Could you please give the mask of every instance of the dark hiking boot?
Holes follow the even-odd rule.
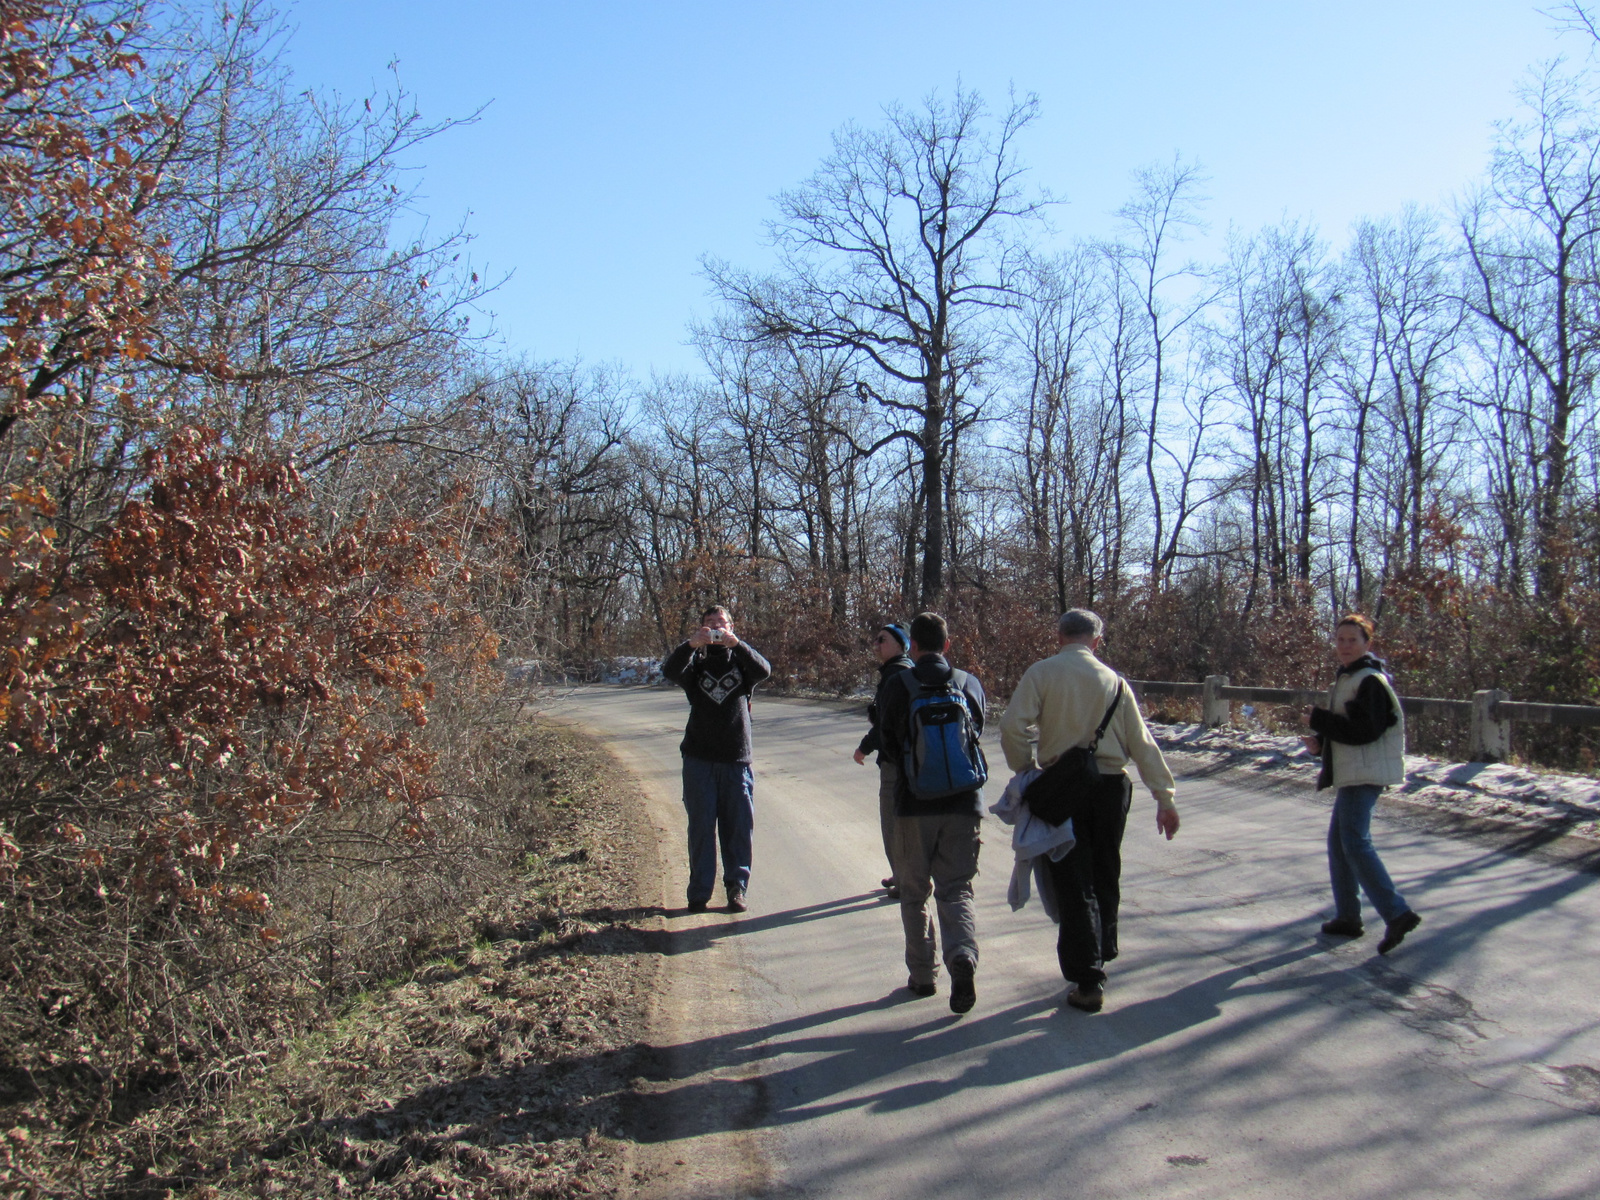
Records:
[[[1394,920],[1387,923],[1383,937],[1377,945],[1377,952],[1381,955],[1386,955],[1399,946],[1408,934],[1415,930],[1421,923],[1422,919],[1417,913],[1408,910]]]
[[[913,978],[908,978],[906,988],[914,996],[921,998],[929,997],[935,994],[937,989],[934,982],[920,983]]]
[[[709,898],[701,898],[687,900],[687,908],[689,912],[694,913],[703,912],[707,910],[709,903]]]
[[[1068,1005],[1085,1012],[1096,1013],[1102,1010],[1104,1002],[1104,992],[1102,988],[1075,984],[1068,990],[1065,1000]]]
[[[1364,935],[1364,925],[1358,920],[1343,918],[1337,918],[1324,922],[1321,926],[1321,932],[1326,935],[1349,938],[1358,938]]]
[[[976,1002],[975,978],[976,964],[971,958],[962,957],[952,961],[949,967],[951,982],[950,1008],[954,1013],[963,1014],[971,1010]]]
[[[746,912],[748,908],[745,888],[737,886],[730,886],[726,889],[727,899],[727,906],[730,911],[740,913]]]

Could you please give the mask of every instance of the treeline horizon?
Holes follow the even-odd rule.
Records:
[[[1015,98],[1000,112],[960,89],[840,130],[816,173],[779,197],[768,229],[777,264],[761,273],[709,258],[703,268],[720,308],[694,335],[706,373],[646,384],[557,364],[534,368],[546,398],[572,397],[588,435],[570,471],[514,497],[530,558],[552,566],[545,619],[520,645],[558,670],[610,653],[661,653],[708,602],[725,602],[773,660],[778,683],[846,690],[863,677],[865,635],[876,622],[935,607],[952,616],[958,655],[1004,696],[1030,660],[1050,651],[1054,616],[1079,605],[1108,617],[1107,657],[1130,675],[1190,681],[1221,672],[1244,684],[1305,687],[1329,681],[1328,628],[1337,612],[1370,613],[1403,691],[1444,696],[1501,686],[1523,700],[1600,702],[1600,444],[1594,400],[1600,333],[1600,81],[1589,68],[1554,62],[1532,72],[1498,134],[1488,171],[1449,212],[1415,207],[1357,223],[1342,251],[1295,219],[1231,237],[1215,262],[1187,255],[1205,216],[1201,168],[1180,158],[1138,172],[1116,236],[1043,251],[1046,198],[1029,179],[1021,147],[1038,102]],[[1521,730],[1518,752],[1592,771],[1596,743],[1588,733]],[[1422,746],[1459,752],[1466,730],[1423,724]]]

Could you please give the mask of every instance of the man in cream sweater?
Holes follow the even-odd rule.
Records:
[[[1051,765],[1068,748],[1089,745],[1115,699],[1116,706],[1094,753],[1104,782],[1099,792],[1078,802],[1070,813],[1077,840],[1074,849],[1050,868],[1060,916],[1057,953],[1063,976],[1072,985],[1066,998],[1069,1005],[1091,1013],[1102,1009],[1106,975],[1104,964],[1116,957],[1121,860],[1120,849],[1133,787],[1124,769],[1131,760],[1157,802],[1156,825],[1169,841],[1179,829],[1173,777],[1125,682],[1095,656],[1104,633],[1101,617],[1087,610],[1075,609],[1063,614],[1058,623],[1059,653],[1030,666],[1019,683],[1000,723],[1002,748],[1010,768],[1016,771]]]

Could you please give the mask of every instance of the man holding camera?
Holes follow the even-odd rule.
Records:
[[[752,857],[753,801],[752,744],[749,699],[755,687],[772,674],[769,662],[735,635],[727,609],[719,605],[702,612],[700,627],[662,662],[663,677],[685,688],[691,709],[683,742],[683,801],[687,812],[690,873],[687,896],[690,911],[704,911],[708,905],[715,886],[718,842],[721,848],[724,884],[729,911],[744,912]]]

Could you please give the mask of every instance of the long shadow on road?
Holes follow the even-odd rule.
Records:
[[[1224,969],[1164,996],[1143,1000],[1093,1018],[1093,1039],[1063,1040],[1067,1022],[1086,1022],[1081,1015],[1059,1007],[1059,997],[1042,997],[974,1018],[959,1019],[900,989],[882,998],[834,1008],[647,1053],[640,1073],[649,1084],[628,1107],[628,1135],[643,1142],[677,1139],[722,1131],[812,1120],[852,1108],[886,1112],[917,1107],[969,1088],[999,1088],[1107,1059],[1169,1038],[1221,1016],[1223,1002],[1258,993],[1319,991],[1317,976],[1268,981],[1257,978],[1327,951],[1309,944]],[[904,1005],[928,1006],[928,1018],[890,1029],[828,1028],[869,1013]],[[946,1058],[964,1065],[948,1078],[936,1066]],[[1040,1038],[1056,1041],[1051,1053],[1041,1053]],[[1343,968],[1326,973],[1345,980]]]
[[[823,919],[885,907],[887,902],[882,892],[866,893],[801,907],[753,916],[747,914],[731,920],[711,921],[691,926],[679,925],[656,929],[635,929],[629,942],[613,951],[605,946],[580,943],[585,953],[634,952],[641,947],[650,952],[669,956],[687,954],[703,950],[726,939],[752,935]],[[695,916],[719,916],[723,910],[711,910],[705,914],[693,914],[686,908],[667,909],[654,906],[649,908],[627,910],[626,916],[657,916],[673,920]],[[586,920],[615,919],[615,910],[601,909],[581,914]]]
[[[1079,1138],[1068,1146],[1045,1139],[1066,1166],[1078,1150],[1151,1118],[1154,1103],[1111,1110],[1094,1097],[1114,1077],[1158,1080],[1162,1112],[1202,1107],[1242,1124],[1271,1119],[1276,1105],[1337,1104],[1344,1082],[1335,1074],[1282,1070],[1287,1037],[1305,1062],[1348,1053],[1375,1013],[1385,1013],[1440,1045],[1488,1036],[1465,1001],[1387,961],[1365,961],[1326,943],[1307,942],[1301,920],[1236,934],[1221,944],[1193,945],[1144,966],[1174,980],[1168,991],[1146,985],[1141,998],[1091,1018],[1060,1007],[1059,996],[1045,996],[957,1019],[937,1000],[918,1000],[901,990],[683,1043],[627,1048],[636,1082],[608,1133],[653,1145],[740,1130],[784,1128],[845,1113],[890,1114],[926,1109],[955,1115],[941,1130],[995,1136],[1052,1111],[1075,1122]],[[542,1073],[576,1071],[590,1061],[580,1057],[543,1067],[507,1067],[421,1088],[395,1106],[317,1123],[333,1133],[383,1120],[419,1120],[443,1110],[472,1111],[489,1102],[495,1113],[457,1136],[464,1141],[493,1141],[500,1120],[537,1117],[537,1085]],[[691,953],[716,941],[852,912],[882,903],[869,893],[751,918],[655,931],[667,953]],[[1494,1139],[1506,1132],[1491,1090],[1450,1098],[1456,1108],[1417,1117],[1424,1124],[1448,1119],[1458,1138]],[[862,1144],[830,1171],[867,1170],[870,1158],[912,1153],[916,1122],[884,1125],[885,1138]],[[1374,1131],[1353,1129],[1297,1159],[1294,1169],[1338,1172],[1341,1155],[1374,1149]],[[600,1124],[609,1108],[605,1096],[584,1101]],[[1545,1195],[1566,1195],[1554,1162]],[[1411,1136],[1403,1127],[1380,1136],[1384,1144]],[[1438,953],[1459,954],[1461,942],[1449,938]],[[1548,902],[1565,890],[1559,885],[1532,902]],[[964,1092],[958,1109],[941,1103]],[[1417,1160],[1418,1188],[1427,1164]]]

